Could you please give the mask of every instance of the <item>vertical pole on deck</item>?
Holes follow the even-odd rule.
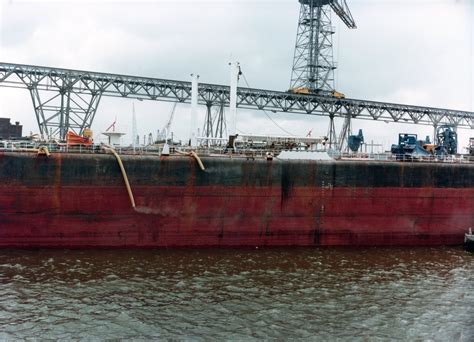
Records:
[[[240,71],[240,65],[238,62],[234,63],[229,63],[230,67],[230,105],[229,109],[230,119],[230,126],[229,135],[234,136],[237,134],[236,129],[237,104],[237,91],[238,79]]]
[[[199,75],[191,74],[192,79],[191,100],[191,116],[190,139],[190,146],[192,147],[196,147],[197,145],[197,117],[198,95],[198,83]]]
[[[132,102],[132,144],[134,154],[136,150],[137,140],[136,142],[137,130],[137,126],[135,109],[134,102]]]

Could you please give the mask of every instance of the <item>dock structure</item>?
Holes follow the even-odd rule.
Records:
[[[63,140],[69,130],[81,135],[84,130],[92,125],[100,100],[104,96],[146,100],[191,103],[192,82],[145,77],[76,70],[48,67],[7,63],[0,63],[0,86],[26,89],[30,92],[40,132],[43,136],[58,136]],[[311,94],[300,94],[278,91],[238,87],[237,94],[237,108],[278,112],[358,119],[363,119],[429,125],[436,127],[447,124],[460,128],[474,129],[474,113],[472,112],[353,99]],[[198,90],[198,104],[209,106],[230,106],[230,86],[200,83]]]

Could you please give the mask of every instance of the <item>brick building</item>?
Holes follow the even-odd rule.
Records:
[[[4,139],[17,138],[22,136],[22,126],[17,120],[14,125],[10,123],[10,118],[0,118],[0,139]]]

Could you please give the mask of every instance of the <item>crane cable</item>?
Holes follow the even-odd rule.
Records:
[[[288,131],[282,127],[275,121],[272,119],[270,115],[266,111],[262,109],[262,110],[269,120],[276,126],[281,130],[287,134],[294,137],[296,135]],[[246,78],[244,74],[241,71],[241,76],[243,77],[244,81],[249,89],[250,88],[249,83],[248,83]]]

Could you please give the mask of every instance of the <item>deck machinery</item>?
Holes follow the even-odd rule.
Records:
[[[443,125],[438,127],[436,133],[435,142],[433,145],[429,140],[428,136],[425,141],[417,139],[417,135],[405,133],[399,134],[399,139],[398,144],[392,145],[391,152],[400,160],[411,160],[421,158],[433,157],[442,158],[457,154],[458,150],[457,133],[454,126],[450,125]]]

